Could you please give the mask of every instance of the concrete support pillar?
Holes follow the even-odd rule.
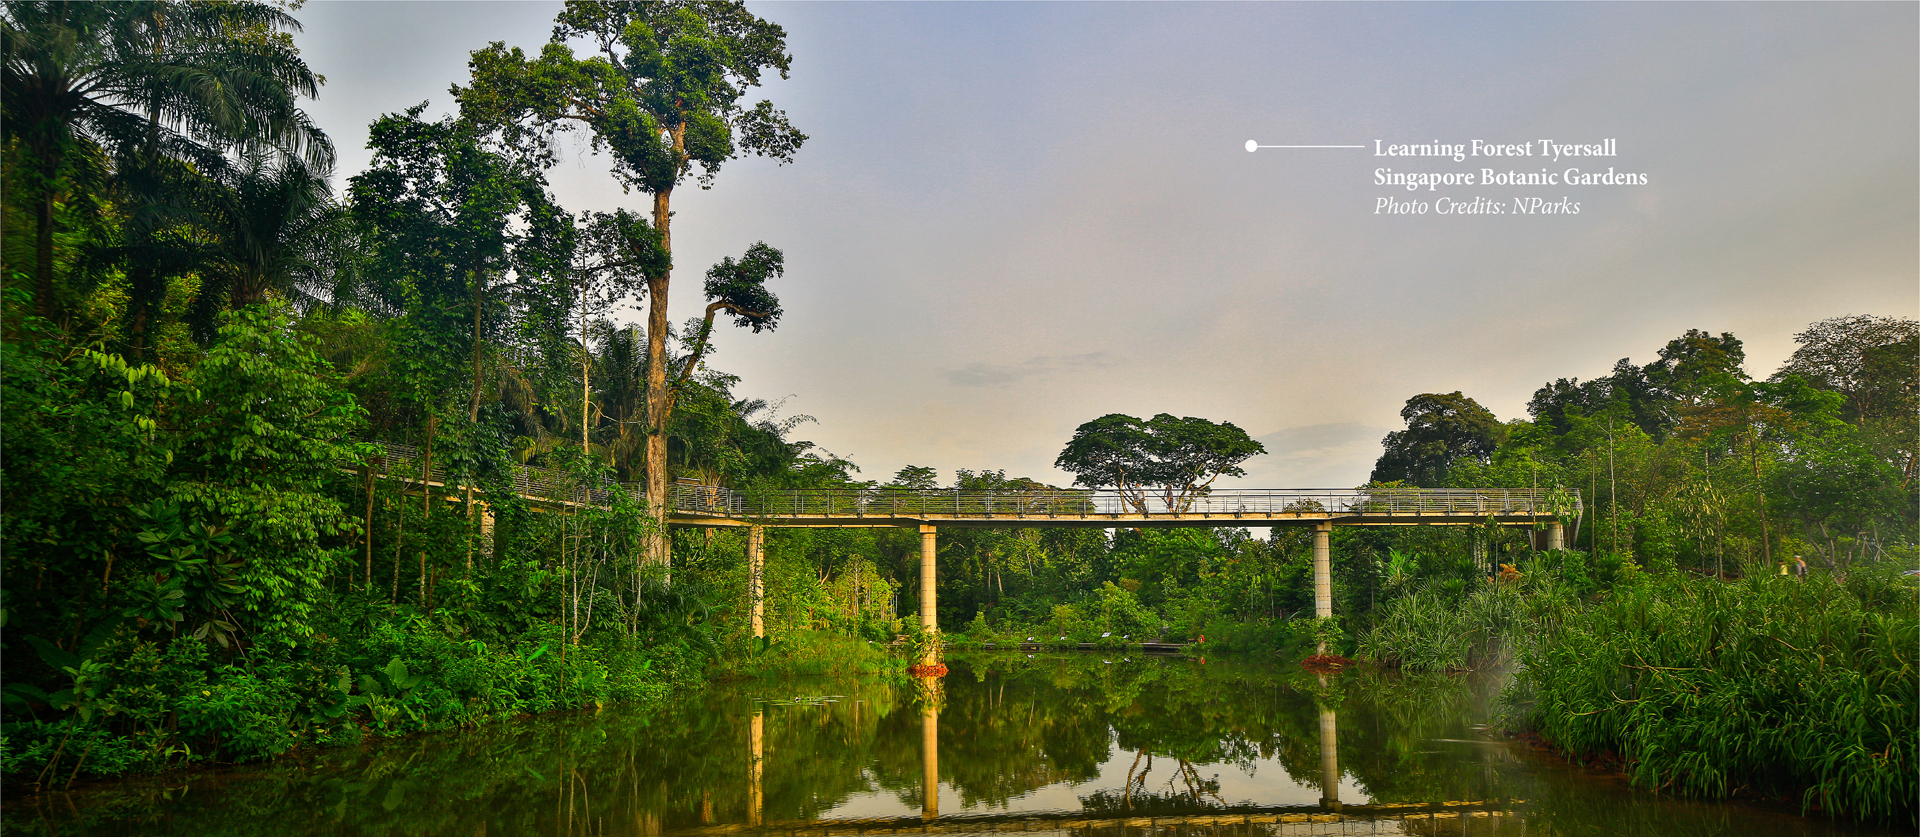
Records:
[[[1331,524],[1322,523],[1315,526],[1313,533],[1313,575],[1315,615],[1317,619],[1325,619],[1333,616],[1330,561],[1330,542]],[[1326,653],[1326,646],[1324,642],[1317,644],[1317,653]]]
[[[759,711],[754,711],[750,718],[749,807],[749,826],[758,826],[762,824],[763,808],[763,757],[764,715]]]
[[[750,607],[750,620],[752,636],[759,638],[765,636],[764,613],[764,550],[765,528],[761,526],[749,526],[747,541],[748,575],[748,592]]]
[[[920,623],[923,630],[934,637],[922,659],[917,662],[922,665],[936,665],[940,659],[940,645],[938,640],[936,582],[937,528],[931,525],[919,526],[921,537],[920,602]]]
[[[922,707],[923,793],[923,819],[930,820],[938,818],[938,708],[936,702],[930,700]]]
[[[1564,538],[1564,527],[1558,520],[1548,523],[1547,532],[1547,551],[1559,551],[1565,549]]]
[[[480,550],[482,557],[490,562],[494,554],[495,541],[494,536],[495,517],[490,505],[486,503],[479,503],[479,524]]]
[[[1337,720],[1335,711],[1323,706],[1319,708],[1319,728],[1321,751],[1322,795],[1322,806],[1338,811],[1340,809],[1339,788],[1341,774],[1338,766],[1337,751]]]

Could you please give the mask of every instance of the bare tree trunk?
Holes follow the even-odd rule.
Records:
[[[1766,498],[1761,483],[1761,474],[1757,451],[1757,435],[1750,430],[1749,435],[1750,459],[1755,485],[1755,490],[1762,532],[1763,559],[1771,567],[1770,534],[1766,508]]]
[[[390,604],[397,604],[397,594],[400,574],[399,569],[404,537],[404,522],[405,502],[403,486],[395,505],[397,512],[396,537],[393,561],[393,569],[391,589]]]
[[[648,278],[648,320],[646,416],[645,463],[647,512],[653,523],[645,535],[645,554],[648,562],[657,566],[668,566],[671,560],[670,543],[667,532],[668,500],[667,458],[668,448],[667,426],[670,403],[667,379],[668,365],[665,339],[669,328],[668,311],[670,271]],[[669,226],[671,189],[655,194],[654,223],[661,237],[663,248],[671,253]]]
[[[473,558],[475,534],[478,524],[478,508],[474,500],[474,487],[469,483],[465,488],[465,505],[467,520],[465,535],[466,546],[465,565],[470,575],[473,565]]]
[[[580,415],[582,451],[583,457],[589,455],[590,369],[591,354],[588,342],[588,319],[585,301],[583,296],[580,312],[582,363],[582,409]]]
[[[47,183],[37,210],[35,285],[39,315],[51,322],[55,316],[53,276],[53,218],[54,192],[52,185]]]
[[[472,385],[468,415],[470,426],[477,425],[478,412],[483,392],[483,358],[482,329],[484,293],[484,278],[479,269],[469,270],[472,293],[470,303],[472,309],[471,326],[471,363]],[[474,502],[474,488],[471,482],[471,474],[465,478],[465,503],[468,520],[465,537],[466,545],[465,565],[468,571],[472,569],[474,529],[477,525],[477,508]]]
[[[428,421],[425,453],[422,465],[423,527],[430,521],[431,482],[431,463],[433,456],[433,443],[437,419],[430,417]],[[427,552],[424,546],[419,553],[419,599],[421,607],[425,609],[427,605]]]
[[[374,499],[374,479],[371,466],[362,469],[366,493],[366,500],[364,520],[365,585],[370,593],[373,549],[371,538],[372,534]]]
[[[1615,556],[1619,555],[1618,550],[1617,486],[1616,482],[1613,434],[1613,422],[1610,418],[1608,432],[1609,470],[1609,484],[1610,490],[1609,501],[1612,531],[1610,549]]]

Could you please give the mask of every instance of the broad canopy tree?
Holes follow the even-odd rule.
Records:
[[[1055,466],[1076,476],[1076,484],[1094,488],[1115,488],[1138,513],[1150,513],[1149,500],[1158,500],[1167,512],[1188,510],[1195,499],[1205,496],[1218,476],[1244,476],[1240,464],[1266,450],[1236,425],[1162,413],[1145,420],[1122,414],[1110,414],[1082,424],[1056,460]]]
[[[771,69],[785,78],[790,64],[782,28],[752,15],[738,0],[670,0],[666,2],[588,2],[570,0],[557,18],[552,40],[534,58],[498,42],[472,54],[472,84],[454,90],[466,118],[498,127],[515,140],[547,150],[562,130],[586,130],[596,151],[607,152],[622,188],[638,190],[654,198],[650,225],[628,216],[613,229],[633,233],[612,239],[620,251],[606,253],[605,264],[628,262],[638,269],[648,302],[647,339],[646,492],[649,510],[663,525],[668,501],[667,430],[673,403],[668,364],[670,262],[658,264],[652,250],[671,254],[671,195],[691,175],[706,189],[725,161],[750,153],[788,163],[805,139],[768,101],[745,107],[741,97]],[[776,321],[768,294],[751,304],[726,307],[739,324],[761,330]],[[670,546],[662,524],[648,540],[649,559],[665,564]],[[584,40],[595,54],[578,56],[569,43]]]
[[[1449,470],[1458,462],[1469,459],[1485,461],[1499,446],[1503,426],[1494,415],[1472,399],[1457,391],[1445,394],[1427,393],[1409,398],[1401,413],[1408,429],[1389,433],[1383,443],[1385,449],[1370,477],[1371,482],[1402,481],[1425,487],[1444,485]]]
[[[1592,416],[1614,409],[1656,440],[1664,440],[1679,427],[1682,411],[1698,405],[1725,376],[1743,380],[1744,348],[1740,340],[1728,332],[1717,335],[1691,328],[1682,336],[1669,341],[1649,364],[1637,365],[1625,358],[1618,360],[1609,375],[1585,381],[1561,378],[1537,390],[1527,406],[1534,419],[1551,425],[1557,434],[1569,432],[1573,423],[1571,416]]]
[[[1908,318],[1856,315],[1818,321],[1794,337],[1799,346],[1774,377],[1777,381],[1788,375],[1799,375],[1815,385],[1846,395],[1847,420],[1856,423],[1864,417],[1904,413],[1911,417],[1919,393],[1915,367],[1920,364],[1920,323]]]
[[[1920,429],[1914,418],[1920,411],[1920,323],[1910,318],[1855,315],[1818,321],[1794,337],[1799,346],[1771,380],[1781,382],[1795,375],[1844,397],[1840,416],[1860,429],[1898,468],[1909,491],[1920,478]]]

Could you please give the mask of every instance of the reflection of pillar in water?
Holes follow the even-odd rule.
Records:
[[[1338,766],[1337,751],[1337,719],[1334,709],[1321,705],[1319,709],[1319,728],[1321,751],[1321,766],[1323,793],[1322,805],[1338,811],[1341,805],[1338,793],[1341,774]],[[1319,677],[1323,690],[1326,685],[1326,676],[1322,673]]]
[[[1337,755],[1337,739],[1336,714],[1332,709],[1320,708],[1319,715],[1323,793],[1322,805],[1337,810],[1341,805],[1338,793],[1340,777]]]
[[[750,718],[749,811],[749,825],[756,826],[762,824],[763,793],[763,714],[756,710]]]
[[[929,700],[922,706],[923,793],[923,819],[933,819],[938,817],[938,708],[936,701]]]

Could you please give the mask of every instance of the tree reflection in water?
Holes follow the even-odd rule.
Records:
[[[1607,834],[1620,823],[1661,824],[1655,831],[1748,837],[1822,832],[1822,822],[1728,806],[1691,805],[1658,799],[1544,760],[1513,744],[1476,743],[1475,724],[1485,722],[1496,684],[1453,678],[1403,678],[1356,670],[1321,677],[1290,666],[1178,659],[1105,662],[1089,655],[953,658],[946,679],[723,684],[667,705],[545,717],[466,732],[312,753],[263,766],[144,780],[7,800],[5,830],[21,834],[713,835],[740,830],[787,831],[810,822],[877,816],[888,830],[938,818],[940,827],[1054,831],[1076,822],[1081,837],[1097,837],[1102,819],[1227,814],[1264,816],[1273,826],[1240,825],[1231,834],[1272,835],[1287,817],[1334,815],[1381,833],[1495,833],[1519,825],[1533,835]],[[1410,818],[1394,804],[1440,805],[1430,817]],[[1460,817],[1461,801],[1479,805]]]

